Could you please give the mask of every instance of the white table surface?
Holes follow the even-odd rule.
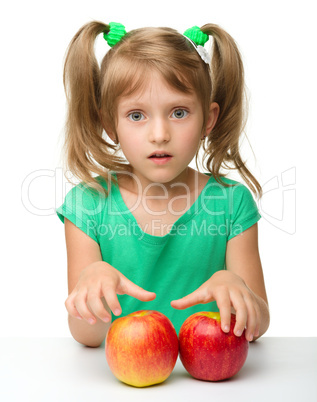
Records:
[[[145,388],[135,388],[119,382],[112,374],[108,367],[104,352],[104,345],[95,349],[82,346],[71,338],[1,338],[0,357],[0,402],[20,401],[31,402],[114,401],[162,402],[203,401],[220,402],[272,401],[317,402],[317,338],[281,338],[263,337],[254,343],[251,343],[246,363],[239,373],[231,379],[216,383],[195,380],[184,369],[179,359],[170,377],[162,384]]]

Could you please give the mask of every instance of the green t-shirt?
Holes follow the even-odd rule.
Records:
[[[197,305],[184,310],[177,310],[171,307],[170,302],[180,298],[194,291],[213,275],[217,271],[226,269],[225,264],[226,245],[229,240],[255,224],[261,217],[250,191],[244,185],[226,178],[222,181],[235,186],[227,187],[219,184],[209,173],[210,178],[195,202],[174,224],[170,232],[164,236],[154,236],[144,232],[124,202],[118,186],[112,184],[108,197],[81,183],[69,191],[62,206],[55,211],[64,223],[64,216],[99,244],[103,260],[118,270],[130,280],[145,289],[156,293],[156,299],[149,302],[142,302],[128,295],[117,295],[122,308],[122,316],[141,309],[160,311],[172,321],[177,332],[187,317],[198,311],[219,311],[215,302]],[[97,181],[107,189],[107,181],[99,176]],[[154,220],[159,220],[161,216],[154,216]],[[113,315],[112,320],[119,318]]]

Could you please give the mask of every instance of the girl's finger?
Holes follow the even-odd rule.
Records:
[[[89,293],[87,299],[88,304],[90,309],[94,314],[94,315],[102,320],[102,321],[107,322],[111,321],[111,315],[105,308],[104,304],[103,304],[99,295],[93,293]]]
[[[95,324],[96,322],[96,318],[88,308],[86,298],[88,296],[79,294],[74,298],[74,304],[81,317],[85,320],[90,324]]]
[[[203,291],[200,287],[193,292],[183,297],[183,298],[171,301],[171,305],[173,308],[180,309],[185,309],[192,306],[202,303],[207,303],[212,300],[211,299],[211,295],[210,297],[207,296],[205,291]]]
[[[176,309],[185,309],[194,305],[196,305],[195,304],[192,298],[192,295],[188,295],[180,299],[171,301],[171,306]]]
[[[104,297],[108,306],[113,313],[114,315],[119,316],[121,313],[122,312],[120,304],[116,293],[113,289],[114,288],[107,288],[102,288]]]
[[[125,277],[122,281],[121,286],[120,286],[123,293],[131,296],[141,301],[150,301],[155,299],[156,295],[154,292],[150,292],[144,289],[132,282],[126,278]]]
[[[232,304],[236,312],[236,323],[234,328],[234,332],[236,336],[241,336],[245,328],[247,321],[247,308],[244,300],[242,295],[239,293],[234,293],[230,295],[232,303]]]
[[[222,290],[221,292],[219,291],[215,294],[215,298],[217,305],[219,309],[221,320],[221,327],[223,331],[227,333],[230,329],[231,315],[231,303],[229,294],[228,290]]]
[[[70,296],[66,299],[65,304],[65,306],[69,314],[70,315],[75,318],[80,319],[82,319],[81,315],[79,313],[74,304],[74,298]]]
[[[256,325],[254,333],[254,337],[258,337],[259,335],[261,319],[261,311],[259,306],[258,303],[255,303],[256,318]]]
[[[247,308],[247,321],[246,328],[247,326],[246,332],[246,336],[247,340],[251,342],[253,340],[255,333],[257,322],[257,314],[253,298],[250,296],[245,296],[245,300]]]

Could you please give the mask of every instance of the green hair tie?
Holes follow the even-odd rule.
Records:
[[[110,28],[108,33],[104,32],[103,35],[109,46],[112,47],[118,43],[126,34],[125,26],[120,23],[112,22],[110,22],[109,25]]]
[[[195,27],[190,28],[185,31],[183,35],[190,39],[191,40],[198,46],[204,46],[204,45],[209,39],[209,35],[208,35],[201,31],[199,27],[197,26],[193,26]]]

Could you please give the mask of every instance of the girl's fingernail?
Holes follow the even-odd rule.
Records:
[[[94,319],[90,318],[89,317],[88,321],[90,324],[94,324]]]
[[[251,333],[249,336],[249,341],[251,342],[253,339],[253,335]]]
[[[115,309],[114,313],[116,316],[120,315],[121,311],[120,313],[120,309]]]
[[[230,330],[229,325],[225,325],[224,330],[224,332],[229,332],[229,328]]]
[[[238,337],[242,335],[242,331],[240,329],[238,330],[237,330],[235,334],[237,335],[235,336],[239,336]]]
[[[104,317],[102,320],[107,323],[111,320],[110,319],[109,317]]]

